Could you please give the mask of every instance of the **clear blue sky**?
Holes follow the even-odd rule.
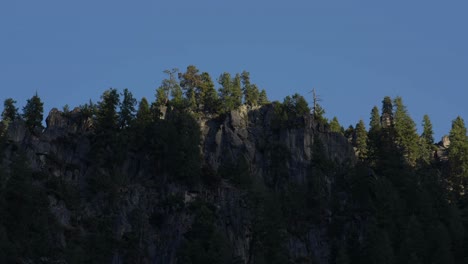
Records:
[[[437,140],[450,129],[451,121],[458,115],[468,119],[468,1],[462,1],[254,1],[161,1],[83,0],[79,1],[49,0],[0,1],[0,101],[10,96],[17,100],[20,107],[37,91],[45,104],[46,111],[53,107],[76,106],[90,100],[97,101],[101,93],[109,87],[128,88],[139,98],[143,96],[153,99],[155,89],[163,78],[162,70],[175,67],[182,69],[192,63],[202,71],[208,71],[215,80],[224,71],[234,73],[246,70],[250,72],[253,81],[268,92],[270,99],[281,100],[287,95],[297,92],[305,95],[314,87],[318,90],[329,118],[336,115],[344,127],[362,118],[368,124],[371,107],[379,104],[384,96],[402,96],[414,120],[420,125],[423,114],[429,114],[433,122]]]

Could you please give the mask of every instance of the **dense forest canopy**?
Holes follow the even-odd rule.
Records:
[[[9,140],[8,135],[15,132],[13,124],[23,122],[33,139],[43,133],[43,103],[37,93],[31,97],[20,113],[13,98],[6,99],[1,116],[0,139],[0,263],[30,260],[64,260],[68,263],[108,263],[117,255],[126,263],[144,263],[149,261],[145,232],[147,224],[156,230],[161,229],[168,216],[185,210],[192,220],[190,227],[177,246],[176,263],[311,263],[320,263],[324,261],[315,251],[302,259],[293,259],[291,249],[287,247],[288,237],[295,237],[304,240],[308,231],[317,226],[326,230],[325,239],[330,249],[326,259],[330,263],[468,263],[468,201],[465,193],[468,186],[468,142],[467,131],[463,118],[455,117],[445,143],[434,143],[433,127],[429,116],[425,115],[421,123],[423,132],[418,135],[416,122],[412,119],[402,98],[384,96],[380,109],[377,105],[370,109],[369,123],[362,119],[345,129],[334,116],[330,121],[325,116],[325,111],[314,97],[310,107],[307,98],[297,93],[278,101],[270,102],[265,91],[252,83],[248,72],[233,74],[223,73],[214,82],[209,74],[189,65],[184,72],[174,69],[165,71],[166,77],[155,91],[154,98],[137,100],[127,88],[122,91],[112,88],[103,93],[99,102],[88,102],[73,110],[66,105],[60,113],[64,116],[78,115],[91,122],[92,132],[85,135],[90,144],[88,165],[91,172],[84,183],[69,182],[29,168],[27,152]],[[249,257],[239,256],[232,238],[220,224],[222,217],[211,199],[198,199],[186,206],[178,196],[164,196],[164,202],[151,212],[136,208],[128,218],[133,230],[118,237],[112,228],[114,217],[118,215],[122,189],[135,184],[150,186],[161,193],[173,185],[187,191],[212,192],[224,184],[229,184],[246,194],[252,220]],[[202,132],[199,124],[209,119],[219,123],[241,108],[248,112],[271,107],[273,115],[268,126],[273,131],[261,151],[268,165],[261,174],[255,173],[249,160],[242,156],[236,160],[224,161],[217,169],[208,166],[201,149]],[[314,134],[305,180],[300,184],[291,180],[290,164],[293,150],[287,148],[281,138],[282,132],[304,130],[304,119],[311,119],[314,125],[331,135],[345,138],[354,148],[355,162],[341,164],[327,156],[323,140]],[[63,200],[66,207],[77,216],[86,203],[99,201],[105,205],[105,217],[84,219],[72,225],[81,226],[82,230],[62,227],[48,210],[51,193]],[[130,177],[118,169],[132,156],[148,161],[147,178]],[[63,233],[63,242],[57,242],[56,229]],[[74,139],[62,139],[66,145]]]

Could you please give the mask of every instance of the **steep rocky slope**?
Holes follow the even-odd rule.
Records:
[[[186,240],[197,234],[194,230],[200,219],[205,219],[203,212],[207,211],[212,223],[210,231],[223,237],[229,254],[237,263],[262,263],[255,251],[255,225],[259,218],[256,211],[258,207],[251,197],[253,192],[230,179],[221,177],[216,185],[203,185],[189,186],[171,181],[153,179],[165,179],[169,175],[160,175],[154,160],[139,149],[130,149],[119,164],[105,165],[96,162],[92,147],[95,143],[93,122],[78,109],[66,114],[53,108],[46,120],[46,128],[42,131],[29,132],[22,121],[16,121],[9,126],[6,133],[7,143],[4,149],[3,167],[7,169],[17,155],[24,155],[33,172],[37,186],[46,189],[50,210],[57,222],[53,237],[57,254],[42,259],[42,263],[60,261],[70,263],[89,261],[88,256],[92,256],[94,262],[129,263],[180,263]],[[315,145],[322,144],[326,158],[338,168],[345,168],[356,163],[353,148],[343,136],[331,132],[308,116],[298,118],[286,126],[273,126],[275,116],[273,106],[254,109],[242,108],[221,117],[212,118],[202,117],[198,119],[202,135],[200,145],[203,168],[215,176],[233,164],[246,163],[250,182],[259,183],[271,193],[279,192],[287,185],[307,186],[314,176],[310,169]],[[331,211],[320,212],[319,220],[305,225],[301,232],[295,233],[288,228],[281,230],[284,240],[279,242],[286,248],[288,258],[298,263],[328,263],[331,249],[327,234],[332,215]],[[116,179],[111,191],[103,191],[91,186],[89,180],[97,175]],[[327,205],[333,192],[334,177],[332,173],[325,176],[326,198]],[[278,152],[285,152],[284,159],[276,159]],[[220,246],[212,251],[221,251],[225,248]],[[107,153],[111,156],[120,153]],[[279,177],[278,170],[283,170]]]

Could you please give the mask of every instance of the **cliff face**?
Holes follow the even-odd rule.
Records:
[[[32,170],[38,175],[37,185],[46,188],[44,181],[56,181],[71,187],[79,194],[72,202],[64,197],[67,193],[48,192],[49,207],[58,224],[54,237],[59,249],[69,248],[75,236],[84,236],[95,233],[101,224],[109,227],[108,235],[112,241],[118,241],[119,245],[102,250],[109,253],[111,263],[129,263],[128,257],[123,252],[131,248],[136,249],[134,263],[176,263],[182,244],[188,233],[197,222],[193,208],[199,199],[210,204],[215,215],[214,225],[227,239],[232,248],[232,254],[239,263],[255,263],[253,231],[256,219],[248,192],[224,178],[217,186],[190,188],[180,184],[165,182],[163,186],[153,186],[155,163],[139,150],[130,151],[118,166],[113,165],[111,169],[96,165],[92,151],[92,142],[93,129],[91,120],[83,115],[78,108],[66,114],[54,109],[47,116],[45,131],[29,132],[20,120],[9,125],[6,136],[8,141],[4,153],[3,164],[6,168],[18,151],[24,153]],[[343,136],[330,132],[322,125],[316,123],[309,117],[298,118],[293,125],[286,127],[274,127],[271,121],[275,118],[273,108],[269,106],[256,109],[241,108],[228,114],[224,117],[214,119],[202,118],[198,120],[202,134],[200,145],[203,165],[215,173],[227,164],[237,164],[242,158],[248,165],[249,176],[265,182],[274,190],[288,184],[306,185],[310,179],[310,168],[314,147],[320,141],[323,146],[326,157],[339,167],[345,167],[355,163],[354,149]],[[331,247],[326,235],[331,216],[329,212],[324,214],[321,221],[306,226],[300,234],[285,233],[285,245],[289,258],[304,263],[315,261],[328,264]],[[110,195],[90,190],[89,178],[99,175],[122,178]],[[275,151],[287,152],[286,158],[281,165],[285,170],[281,181],[272,178],[278,161],[273,158]],[[333,175],[328,175],[326,179],[328,198],[332,191]],[[83,245],[80,251],[82,255],[90,254]]]

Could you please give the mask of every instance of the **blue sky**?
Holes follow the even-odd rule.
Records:
[[[252,1],[144,1],[101,0],[97,1],[19,0],[17,1],[0,1],[0,101],[12,96],[20,106],[37,91],[45,104],[46,111],[53,107],[75,106],[90,100],[97,101],[101,93],[109,87],[128,88],[138,97],[154,98],[154,91],[164,76],[162,70],[176,67],[182,70],[190,64],[210,73],[215,80],[224,71],[234,73],[246,70],[251,73],[252,81],[268,91],[270,99],[281,100],[287,95],[297,92],[306,95],[315,86],[329,118],[336,115],[345,127],[362,119],[368,123],[371,108],[380,103],[384,96],[402,96],[414,120],[420,125],[423,114],[429,113],[438,139],[449,131],[452,120],[458,115],[468,119],[468,28],[468,1]]]

